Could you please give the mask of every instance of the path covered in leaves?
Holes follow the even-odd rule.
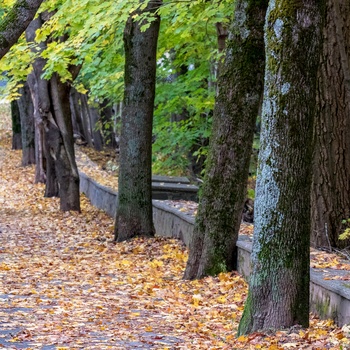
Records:
[[[222,274],[218,277],[189,282],[181,280],[188,254],[182,244],[176,241],[158,238],[152,239],[140,239],[118,244],[111,243],[113,222],[105,214],[91,206],[86,198],[82,197],[82,213],[60,213],[58,199],[43,198],[43,186],[34,184],[34,167],[20,167],[20,151],[10,151],[10,139],[1,131],[0,145],[0,348],[13,349],[233,349],[283,349],[288,348],[329,349],[346,349],[348,330],[336,328],[329,322],[312,319],[312,329],[302,330],[297,328],[269,335],[259,334],[236,339],[235,334],[241,314],[247,291],[246,283],[237,274]]]

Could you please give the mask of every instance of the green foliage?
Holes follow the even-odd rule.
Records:
[[[205,122],[199,118],[193,118],[195,117],[178,122],[174,122],[155,119],[156,140],[153,145],[153,172],[156,173],[177,176],[186,174],[189,161],[187,157],[191,149],[196,143],[200,142],[200,138],[205,137],[209,137],[211,126],[211,117],[208,117]],[[197,156],[207,153],[207,149],[199,144],[199,148],[196,153]]]
[[[158,12],[161,17],[161,27],[158,48],[158,70],[154,132],[155,137],[154,150],[154,171],[180,174],[185,172],[188,164],[188,154],[194,152],[194,156],[205,155],[207,151],[201,141],[210,135],[212,113],[216,89],[216,71],[219,58],[215,22],[227,23],[232,14],[233,0],[200,0],[175,2],[171,0],[165,0]],[[147,1],[77,0],[46,0],[41,7],[42,12],[47,11],[54,15],[36,32],[36,42],[27,44],[23,38],[0,63],[0,72],[7,72],[9,82],[7,91],[10,99],[16,98],[18,88],[31,70],[31,64],[38,54],[37,43],[48,40],[47,47],[41,54],[47,61],[43,78],[49,79],[53,72],[57,72],[63,81],[71,80],[70,65],[81,65],[80,74],[73,84],[81,92],[89,92],[90,101],[100,101],[107,99],[116,103],[123,100],[124,86],[124,63],[123,34],[126,21],[131,16],[142,23],[142,30],[146,30],[153,18],[147,13],[137,10],[146,8]],[[173,124],[174,119],[185,119]],[[105,124],[102,128],[111,126]],[[10,4],[12,0],[5,0]]]
[[[202,145],[202,140],[210,136],[212,114],[216,90],[216,71],[219,54],[217,48],[217,37],[215,23],[220,22],[226,23],[231,14],[232,1],[193,1],[177,3],[165,2],[159,11],[162,19],[159,42],[158,80],[157,84],[154,129],[156,140],[153,146],[154,158],[153,171],[175,175],[186,174],[189,161],[187,157],[190,153],[194,156],[207,155],[207,146]],[[182,121],[172,123],[173,119]]]
[[[254,200],[255,198],[255,190],[251,188],[248,188],[247,194],[248,198]]]
[[[342,240],[350,239],[350,218],[342,220],[342,224],[344,228],[344,229],[343,233],[339,235],[339,239]]]

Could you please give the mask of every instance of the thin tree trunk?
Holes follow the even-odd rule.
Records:
[[[18,150],[22,149],[21,128],[20,112],[19,109],[18,104],[16,100],[12,100],[14,101],[11,101],[11,107],[12,127],[12,149],[14,150]]]
[[[341,242],[338,237],[347,226],[342,224],[342,220],[350,218],[350,74],[349,65],[350,43],[350,7],[349,2],[344,0],[336,1],[328,0],[326,20],[324,28],[324,43],[319,72],[318,105],[318,110],[315,128],[315,148],[312,199],[312,226],[311,245],[317,247],[340,247],[349,245],[349,240]]]
[[[124,33],[125,61],[125,82],[124,105],[122,117],[122,125],[120,145],[120,162],[118,192],[117,209],[115,225],[115,241],[123,241],[138,235],[154,236],[154,228],[152,214],[151,163],[152,133],[153,115],[155,92],[156,64],[157,43],[159,30],[160,20],[159,16],[155,13],[162,1],[153,1],[147,5],[144,11],[152,13],[155,17],[146,31],[140,31],[141,23],[135,22],[131,16],[127,22]]]
[[[104,142],[105,146],[112,149],[116,149],[117,147],[116,136],[114,129],[113,113],[113,109],[108,100],[104,100],[100,105],[100,111],[102,124],[105,126],[108,125],[108,128],[104,129]]]
[[[22,144],[22,165],[25,166],[32,164],[35,164],[35,141],[34,118],[34,109],[29,86],[27,82],[25,82],[23,87],[19,89],[21,95],[18,101],[19,111],[20,109],[21,122]]]
[[[205,178],[193,235],[190,245],[190,252],[184,278],[189,279],[200,278],[207,275],[213,275],[234,269],[236,244],[246,192],[246,187],[256,118],[262,98],[265,59],[263,32],[265,17],[268,1],[240,0],[236,2],[235,14],[227,45],[228,46],[225,60],[221,66],[221,73],[218,83],[219,90],[214,109],[212,137],[210,141],[210,150],[208,156]]]
[[[324,1],[318,0],[304,0],[292,3],[288,0],[270,1],[265,29],[266,61],[264,98],[262,118],[262,126],[255,208],[255,226],[253,242],[252,263],[253,268],[250,280],[248,297],[238,331],[239,335],[261,330],[278,329],[298,324],[307,327],[309,323],[309,280],[310,268],[309,251],[310,229],[310,201],[313,143],[312,136],[316,102],[316,85],[322,34]]]
[[[89,111],[90,121],[92,128],[92,133],[93,139],[94,149],[98,151],[102,151],[103,147],[103,139],[101,133],[101,131],[97,129],[98,122],[100,118],[99,112],[98,112],[97,108],[89,106]]]
[[[93,147],[92,132],[90,120],[89,109],[88,103],[87,96],[83,94],[79,94],[80,103],[81,111],[81,119],[84,132],[84,137],[90,147]]]

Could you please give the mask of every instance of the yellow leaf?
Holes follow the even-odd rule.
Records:
[[[194,294],[192,297],[192,304],[195,306],[199,306],[200,300],[201,302],[202,296],[199,294]]]
[[[223,296],[219,296],[216,300],[218,303],[223,304],[227,302],[227,299]]]
[[[242,335],[236,339],[238,340],[236,341],[242,342],[246,342],[248,339],[248,337],[243,335]]]

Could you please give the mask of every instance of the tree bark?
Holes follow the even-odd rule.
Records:
[[[340,247],[348,246],[350,241],[340,241],[338,237],[347,226],[342,224],[342,220],[350,218],[350,72],[349,65],[350,43],[350,7],[349,2],[342,0],[336,2],[327,0],[326,21],[324,28],[324,41],[318,80],[318,117],[315,124],[315,149],[312,196],[312,227],[311,244],[315,247]]]
[[[54,73],[50,80],[50,94],[53,108],[48,121],[50,135],[48,141],[49,151],[55,162],[55,169],[59,186],[60,208],[63,211],[80,211],[79,173],[75,159],[73,131],[69,98],[70,92],[70,83],[61,81],[57,73]]]
[[[71,88],[70,97],[70,105],[72,117],[73,131],[74,134],[82,140],[82,142],[87,142],[84,130],[83,123],[81,116],[81,112],[80,95],[78,91],[73,87]]]
[[[83,128],[84,137],[90,147],[93,147],[92,131],[89,112],[89,108],[88,103],[87,96],[83,94],[79,94],[81,117],[82,124]]]
[[[105,126],[108,125],[108,126],[109,127],[104,130],[104,138],[103,136],[105,146],[112,149],[116,149],[117,148],[116,135],[114,129],[113,113],[113,109],[109,100],[104,100],[100,105],[100,111],[102,124]]]
[[[125,63],[125,82],[124,105],[122,116],[122,124],[120,146],[120,160],[117,208],[115,224],[115,241],[123,241],[138,235],[154,236],[154,228],[152,214],[151,165],[152,131],[155,90],[157,43],[158,38],[160,19],[156,12],[162,2],[157,0],[149,3],[144,11],[149,13],[155,17],[147,30],[141,31],[142,23],[136,22],[131,16],[127,22],[124,33]]]
[[[18,39],[33,19],[43,0],[17,0],[10,11],[0,23],[0,60],[17,41]]]
[[[49,81],[41,79],[41,76],[45,62],[42,58],[37,58],[33,65],[35,77],[32,83],[32,89],[36,107],[38,124],[41,131],[39,135],[43,136],[43,147],[46,163],[46,183],[45,196],[60,196],[60,209],[63,211],[80,211],[79,174],[75,160],[74,147],[73,130],[69,97],[71,86],[69,82],[62,83],[57,73],[53,74]],[[42,24],[42,20],[39,18],[34,21],[26,33],[28,41],[33,41],[35,37],[35,32]],[[70,69],[74,80],[81,68],[77,66],[71,66]],[[41,49],[45,49],[45,43],[43,43]]]
[[[21,95],[18,101],[17,100],[20,112],[21,126],[22,148],[22,166],[26,166],[28,165],[35,164],[35,141],[34,118],[34,109],[29,86],[27,82],[25,82],[23,87],[19,89]]]
[[[255,205],[255,228],[253,241],[252,262],[253,269],[250,279],[248,297],[238,331],[239,335],[261,330],[278,329],[298,324],[307,327],[309,323],[309,280],[310,268],[309,251],[310,229],[310,198],[313,145],[312,135],[316,101],[316,86],[322,34],[324,1],[316,0],[304,0],[296,2],[285,0],[276,0],[269,3],[265,31],[266,59],[264,101],[263,105],[261,143]]]
[[[31,91],[34,108],[35,131],[36,153],[36,175],[35,173],[36,182],[41,182],[45,183],[45,197],[54,197],[59,195],[58,182],[55,169],[55,163],[49,150],[49,142],[50,138],[49,129],[49,121],[52,105],[49,90],[49,82],[41,77],[46,63],[46,60],[39,56],[35,60],[33,63],[33,73],[32,78],[28,80]],[[26,38],[28,42],[33,42],[35,39],[35,33],[42,25],[44,21],[40,15],[29,25],[26,31]],[[38,46],[42,52],[46,47],[46,42],[41,42]]]
[[[18,104],[16,100],[12,100],[14,101],[11,101],[11,107],[12,127],[12,149],[14,150],[18,150],[22,149],[21,128],[20,112],[19,109]]]
[[[185,279],[200,278],[207,275],[213,275],[234,269],[236,244],[246,192],[250,158],[254,133],[255,122],[262,99],[265,57],[264,50],[264,22],[268,1],[242,0],[236,2],[235,13],[227,44],[226,57],[220,68],[221,72],[218,82],[218,94],[214,109],[212,137],[210,141],[210,148],[207,161],[206,174],[202,190],[194,231],[190,245],[189,257],[184,276]]]
[[[90,123],[92,127],[92,133],[94,149],[98,151],[102,151],[103,149],[103,140],[102,136],[101,131],[97,129],[98,122],[100,118],[99,112],[97,108],[95,107],[88,106],[89,109]]]

